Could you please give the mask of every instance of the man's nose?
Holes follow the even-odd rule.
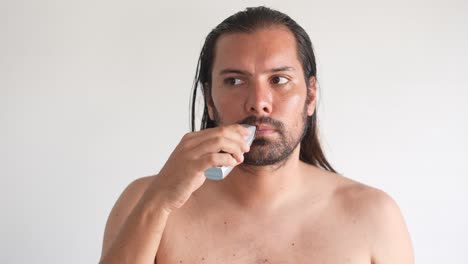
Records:
[[[246,105],[245,105],[247,113],[251,115],[260,116],[270,115],[272,111],[272,101],[273,97],[271,89],[267,83],[258,80],[250,83],[250,85],[248,88],[248,93],[246,101]]]

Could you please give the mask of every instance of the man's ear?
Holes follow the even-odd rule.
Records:
[[[316,80],[315,76],[311,76],[308,81],[309,82],[308,93],[307,103],[308,102],[307,108],[307,112],[308,116],[312,116],[314,113],[316,105],[316,101],[317,87]]]
[[[214,120],[214,111],[213,113],[214,104],[211,95],[211,87],[210,87],[208,82],[205,82],[204,85],[204,92],[205,102],[207,107],[209,118],[212,120]]]

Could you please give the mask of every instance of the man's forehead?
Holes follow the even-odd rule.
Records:
[[[245,71],[274,71],[283,68],[294,71],[300,70],[301,66],[297,54],[297,47],[295,38],[291,31],[285,27],[276,26],[257,30],[251,33],[232,33],[224,34],[219,37],[215,47],[215,57],[213,65],[213,74],[220,74],[227,71],[225,69],[237,69]]]

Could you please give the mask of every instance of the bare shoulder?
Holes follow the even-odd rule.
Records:
[[[398,206],[391,196],[385,192],[381,190],[347,178],[338,174],[335,174],[336,182],[333,194],[333,198],[337,200],[343,207],[345,209],[347,208],[349,213],[352,214],[357,213],[368,218],[377,217],[384,212],[394,214],[399,212]]]
[[[122,193],[117,202],[121,202],[125,204],[135,202],[135,200],[139,200],[149,185],[154,179],[158,175],[154,175],[150,176],[147,176],[136,179],[129,183]]]
[[[122,218],[128,216],[125,214],[132,209],[140,199],[149,185],[153,180],[157,176],[155,175],[149,176],[139,178],[133,181],[127,186],[119,197],[114,206],[109,217],[109,218],[116,219]]]
[[[123,191],[115,203],[108,217],[105,229],[104,234],[102,249],[102,256],[108,250],[128,216],[139,201],[145,191],[156,176],[157,175],[147,176],[139,178],[129,183],[127,187]]]
[[[393,198],[385,192],[379,189],[363,184],[337,174],[331,177],[336,177],[336,187],[334,190],[333,198],[340,207],[340,211],[344,213],[347,218],[356,220],[369,236],[372,259],[373,263],[413,263],[413,251],[408,230],[399,207]]]

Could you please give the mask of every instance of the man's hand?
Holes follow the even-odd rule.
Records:
[[[204,173],[208,168],[216,166],[235,166],[241,163],[244,159],[243,154],[249,151],[250,147],[243,139],[251,133],[248,129],[238,124],[228,126],[212,128],[186,134],[172,153],[158,175],[146,191],[142,199],[151,199],[156,193],[159,198],[163,200],[164,209],[170,212],[175,209],[180,208],[189,198],[193,192],[200,188],[206,178]]]

